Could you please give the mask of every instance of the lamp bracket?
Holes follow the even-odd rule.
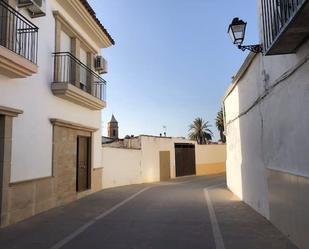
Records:
[[[238,45],[238,48],[243,51],[248,50],[255,53],[263,53],[263,47],[259,44],[255,44],[257,45]]]

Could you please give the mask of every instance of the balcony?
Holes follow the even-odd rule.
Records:
[[[309,0],[261,0],[264,41],[263,45],[265,50],[265,55],[274,55],[295,53],[302,44],[309,37]]]
[[[37,73],[37,68],[38,34],[38,27],[37,27],[4,1],[0,1],[0,74],[4,75],[11,78],[24,78],[30,76],[35,73]]]
[[[106,87],[106,81],[70,53],[66,52],[53,53],[54,57],[54,79],[51,87],[53,94],[59,97],[77,104],[85,107],[92,110],[99,110],[103,109],[106,105],[105,99]]]

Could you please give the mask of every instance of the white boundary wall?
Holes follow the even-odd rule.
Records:
[[[201,165],[204,167],[209,167],[209,170],[203,172],[220,173],[225,172],[220,165],[224,165],[225,170],[225,145],[197,145],[196,142],[178,138],[171,138],[148,136],[141,136],[138,138],[141,142],[141,150],[107,147],[102,147],[102,160],[103,174],[102,178],[103,184],[103,188],[107,188],[133,184],[156,182],[160,181],[160,151],[170,151],[170,174],[171,178],[175,178],[176,173],[175,160],[175,143],[188,143],[195,144],[196,158],[196,166]]]
[[[309,183],[309,143],[308,134],[309,114],[308,110],[309,102],[309,40],[295,54],[274,56],[250,55],[236,76],[224,99],[226,118],[227,146],[227,185],[237,195],[261,214],[266,217],[295,242],[299,248],[309,249],[308,231],[309,221],[308,217],[309,201],[308,195]]]
[[[107,188],[127,185],[134,184],[138,184],[143,182],[142,174],[141,155],[141,150],[129,149],[114,148],[108,147],[103,147],[102,150],[103,174],[103,188]]]

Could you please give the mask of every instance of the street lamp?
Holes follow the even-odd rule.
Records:
[[[233,44],[237,45],[239,49],[240,49],[243,51],[247,50],[251,51],[255,53],[262,53],[263,51],[263,49],[261,45],[260,44],[254,45],[242,45],[245,37],[246,27],[247,23],[237,17],[235,18],[234,18],[232,22],[229,26],[228,30],[228,34],[229,34],[232,40]]]

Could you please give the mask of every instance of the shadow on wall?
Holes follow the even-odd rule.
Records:
[[[309,42],[295,55],[288,55],[265,57],[259,55],[249,56],[244,65],[248,64],[242,72],[237,75],[234,82],[238,82],[224,100],[226,114],[227,130],[227,180],[229,188],[238,196],[261,214],[267,218],[294,242],[300,248],[309,249],[308,231],[309,221],[308,211],[309,207],[309,170],[308,166],[309,156],[308,128],[309,118],[308,112],[309,98],[308,92],[309,88],[308,74],[309,70],[309,57],[308,52]]]
[[[269,218],[268,196],[267,189],[267,173],[262,158],[263,120],[261,106],[254,103],[264,91],[263,86],[263,81],[260,73],[262,56],[260,55],[250,54],[238,74],[234,78],[237,83],[234,89],[225,100],[225,106],[227,118],[227,135],[228,133],[227,150],[228,155],[227,164],[227,179],[229,188],[243,200],[264,216]]]

